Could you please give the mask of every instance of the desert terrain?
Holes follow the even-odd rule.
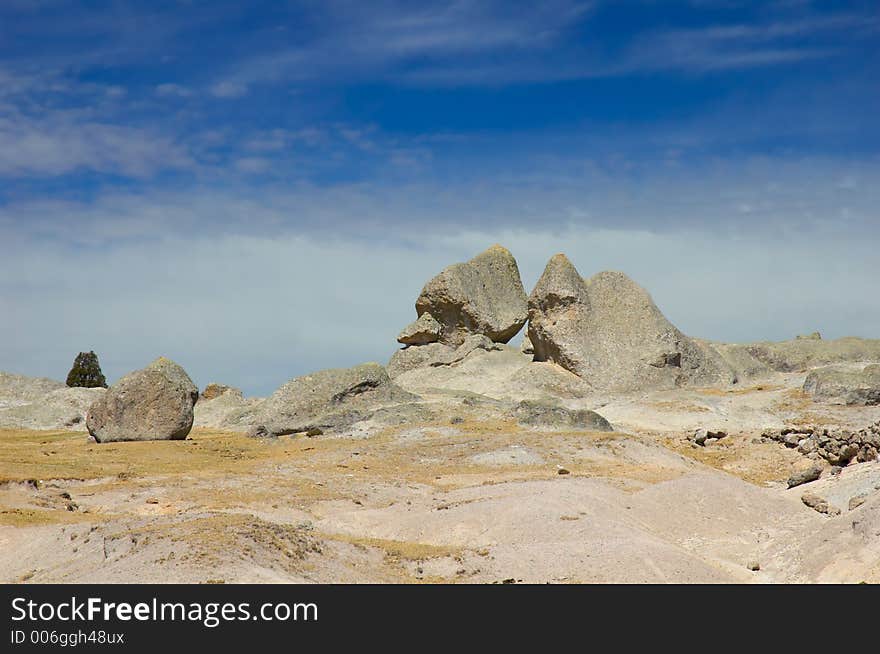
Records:
[[[186,434],[159,439],[125,436],[125,408],[105,409],[115,388],[69,388],[60,382],[0,373],[0,582],[150,582],[221,583],[260,582],[427,583],[880,583],[880,407],[875,400],[871,366],[880,360],[880,342],[856,338],[825,341],[816,333],[785,342],[736,345],[689,339],[667,323],[646,294],[621,276],[584,280],[554,260],[529,298],[520,287],[494,288],[454,267],[429,282],[417,304],[418,321],[400,333],[401,348],[386,366],[374,364],[296,378],[269,398],[247,398],[234,388],[212,383],[190,402]],[[519,274],[498,251],[489,251],[490,261],[473,259],[476,278]],[[450,287],[468,297],[455,306]]]

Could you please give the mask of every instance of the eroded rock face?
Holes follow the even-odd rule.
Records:
[[[199,397],[198,389],[182,367],[163,356],[153,362],[145,368],[128,374],[116,383],[89,408],[86,424],[89,433],[98,442],[160,440],[184,440],[190,432],[193,422],[193,408]]]
[[[816,400],[848,405],[859,405],[863,406],[880,404],[880,365],[874,364],[852,369],[845,369],[831,366],[817,369],[809,373],[803,386],[803,390],[808,393]]]
[[[388,405],[415,399],[413,395],[404,391],[391,381],[384,367],[376,363],[367,363],[350,368],[324,370],[293,379],[281,387],[260,406],[251,435],[272,437],[289,434],[302,433],[318,434],[346,427],[368,418],[379,409]]]
[[[653,302],[647,292],[621,272],[602,272],[587,280],[582,279],[576,269],[563,254],[552,257],[529,299],[529,323],[528,336],[532,344],[536,361],[552,361],[582,377],[596,388],[614,391],[628,391],[670,388],[686,385],[712,385],[732,383],[735,379],[732,370],[713,348],[685,336],[667,320]]]
[[[425,285],[415,305],[419,317],[428,312],[442,326],[438,341],[457,348],[470,334],[483,334],[495,342],[506,343],[522,329],[527,317],[527,300],[516,261],[508,250],[499,245],[495,245],[468,261],[449,266]]]

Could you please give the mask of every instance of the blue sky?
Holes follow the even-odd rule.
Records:
[[[63,378],[77,350],[97,349],[111,380],[163,353],[180,361],[200,385],[217,380],[265,394],[290,377],[324,367],[387,359],[422,284],[442,267],[500,241],[518,257],[526,286],[533,284],[550,254],[565,250],[585,276],[606,268],[623,269],[649,290],[669,317],[690,334],[722,340],[782,339],[804,331],[880,337],[877,291],[880,190],[880,14],[876,2],[661,0],[506,2],[304,2],[4,0],[0,5],[0,269],[0,369]]]

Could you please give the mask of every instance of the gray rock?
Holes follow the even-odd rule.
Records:
[[[425,312],[415,321],[402,330],[398,336],[397,341],[406,345],[423,345],[439,341],[442,330],[440,323],[429,313]]]
[[[855,369],[846,369],[830,366],[817,369],[809,373],[803,386],[803,390],[812,396],[814,400],[850,405],[875,405],[880,404],[880,365],[873,364]]]
[[[476,351],[498,351],[503,350],[504,346],[495,343],[485,335],[479,334],[473,334],[466,337],[462,343],[456,349],[438,342],[421,346],[410,346],[397,351],[391,358],[388,365],[388,373],[390,377],[395,378],[405,372],[419,368],[431,367],[450,366],[460,362]]]
[[[340,431],[359,421],[369,419],[378,409],[392,404],[414,400],[416,396],[404,391],[391,381],[385,369],[377,363],[367,363],[350,368],[324,370],[293,379],[282,386],[260,406],[252,428],[249,433],[253,436],[276,436],[297,433]]]
[[[789,477],[787,483],[788,488],[792,488],[800,485],[814,481],[820,478],[822,471],[822,466],[818,465],[814,465],[809,468],[796,472]]]
[[[502,345],[497,344],[484,335],[480,334],[474,334],[466,337],[462,344],[453,351],[447,353],[428,364],[431,366],[445,366],[452,365],[461,361],[474,352],[478,350],[489,351],[500,351],[504,349]]]
[[[589,381],[594,387],[612,391],[628,391],[671,388],[688,385],[701,386],[732,383],[735,379],[733,371],[717,351],[684,335],[668,321],[654,304],[647,292],[621,272],[602,272],[585,281],[564,255],[558,254],[551,258],[529,299],[529,322],[528,335],[533,345],[536,361],[552,361]]]
[[[703,445],[710,444],[709,441],[715,442],[727,437],[727,433],[720,430],[710,430],[703,428],[699,428],[689,435],[688,439],[699,445]]]
[[[397,350],[392,356],[387,366],[387,372],[392,379],[408,371],[429,366],[436,362],[446,361],[452,357],[456,349],[441,343],[432,343],[426,345],[411,347],[407,347]]]
[[[798,447],[802,438],[801,434],[794,433],[785,434],[782,438],[782,441],[785,446],[789,448],[794,448]]]
[[[798,372],[832,364],[870,362],[880,362],[880,339],[863,339],[855,336],[831,340],[797,339],[779,342],[764,342],[741,345],[731,345],[730,348],[744,350],[772,370],[779,372]]]
[[[612,425],[603,417],[594,411],[583,409],[569,409],[557,404],[546,402],[524,400],[517,405],[513,413],[519,424],[528,426],[608,432],[613,431]]]
[[[193,409],[199,397],[198,389],[182,367],[167,358],[161,357],[142,369],[128,374],[115,384],[89,408],[86,424],[89,433],[99,442],[159,440],[184,440],[193,426]]]
[[[426,284],[416,302],[416,310],[419,317],[428,311],[441,325],[440,342],[457,348],[469,334],[483,334],[495,342],[506,343],[520,331],[527,318],[527,300],[516,261],[509,251],[499,245],[495,245],[469,261],[449,266]]]
[[[709,438],[707,430],[702,428],[697,430],[688,438],[696,444],[701,446],[705,444],[705,441]]]
[[[857,461],[861,463],[876,460],[878,457],[878,451],[873,445],[869,445],[865,444],[867,445],[862,445],[857,455]]]

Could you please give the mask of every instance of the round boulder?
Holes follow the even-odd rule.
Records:
[[[167,358],[162,357],[154,361],[145,368],[129,373],[113,386],[89,408],[86,424],[89,433],[99,443],[119,441],[182,440],[189,434],[193,423],[193,408],[199,397],[198,389],[182,367]]]

